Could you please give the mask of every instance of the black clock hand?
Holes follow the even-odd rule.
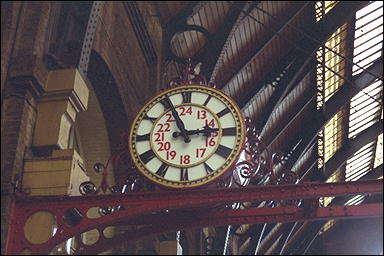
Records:
[[[180,134],[184,139],[185,142],[188,143],[191,141],[189,137],[185,128],[185,126],[183,122],[180,118],[177,111],[176,110],[173,104],[167,95],[166,98],[165,98],[169,105],[169,106],[171,109],[173,117],[175,118],[177,127],[180,129]]]
[[[219,130],[219,128],[212,128],[208,126],[204,126],[203,129],[189,130],[185,131],[187,132],[187,135],[199,135],[201,133],[205,136],[209,137],[211,133]],[[178,138],[176,137],[183,135],[179,132],[174,132],[173,135],[174,138]]]
[[[209,137],[212,132],[219,131],[219,128],[212,128],[207,125],[203,127],[204,129],[204,136],[205,136]]]

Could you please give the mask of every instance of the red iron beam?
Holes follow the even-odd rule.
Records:
[[[127,231],[123,234],[108,239],[104,238],[94,245],[83,245],[74,253],[83,254],[94,254],[101,253],[107,249],[133,242],[149,236],[153,236],[171,232],[193,228],[199,228],[212,226],[235,225],[241,224],[266,223],[284,222],[307,221],[321,220],[330,218],[337,219],[372,217],[383,215],[383,204],[376,204],[326,207],[314,209],[310,212],[306,212],[303,208],[291,207],[265,208],[258,208],[239,210],[230,210],[206,213],[202,212],[177,213],[160,216],[145,216],[141,219],[137,219],[136,225],[148,225],[137,230],[131,231]],[[123,223],[132,225],[134,223]]]
[[[23,248],[29,248],[33,254],[47,254],[57,245],[71,237],[79,235],[89,230],[96,228],[102,231],[104,227],[127,221],[133,221],[143,216],[152,216],[156,213],[167,211],[181,210],[195,212],[216,205],[240,202],[281,200],[315,198],[326,196],[343,196],[353,194],[366,194],[383,193],[383,180],[368,180],[364,181],[329,183],[317,183],[264,186],[250,186],[239,188],[230,188],[211,190],[196,190],[140,193],[74,197],[65,196],[43,197],[32,197],[24,199],[16,199],[14,203],[6,249],[6,254],[19,254]],[[30,215],[38,211],[48,211],[55,215],[57,223],[57,230],[55,235],[46,243],[35,245],[26,240],[23,229],[25,223]],[[119,211],[96,219],[90,219],[85,216],[87,212],[91,207],[118,206],[134,206],[126,210]],[[82,215],[81,221],[73,227],[66,226],[63,217],[67,210],[77,208]],[[239,216],[248,212],[244,210],[236,212],[240,222],[246,223],[248,218],[256,218],[256,216]],[[222,225],[231,224],[228,219],[223,217]],[[259,217],[257,221],[264,222],[268,218],[266,214],[264,219]],[[220,212],[215,212],[214,218],[220,218]],[[261,207],[269,214],[271,209]],[[294,213],[286,212],[284,216],[289,216]],[[207,225],[209,220],[205,219],[203,224]],[[155,218],[152,224],[156,225]],[[215,225],[213,219],[211,225]]]

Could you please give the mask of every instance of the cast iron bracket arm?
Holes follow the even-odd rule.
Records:
[[[137,220],[145,216],[152,216],[159,213],[178,211],[188,212],[188,209],[206,209],[214,204],[228,204],[236,202],[283,200],[302,198],[316,198],[322,196],[337,196],[355,194],[370,194],[383,193],[383,180],[368,180],[368,181],[325,183],[296,184],[265,186],[249,186],[245,187],[187,191],[148,192],[124,194],[114,194],[98,196],[94,195],[84,196],[76,196],[30,197],[26,199],[16,199],[12,207],[11,220],[6,248],[6,254],[20,254],[24,248],[29,248],[32,254],[47,254],[57,245],[72,237],[76,237],[89,230],[97,229],[102,231],[105,227],[124,222]],[[27,240],[24,234],[24,225],[32,214],[39,211],[47,211],[53,214],[57,222],[57,230],[53,237],[43,244],[34,244]],[[217,209],[206,214],[207,219],[201,221],[207,224],[209,219],[209,225],[225,225],[249,223],[253,215],[259,221],[270,218],[271,222],[284,221],[274,217],[268,217],[272,208],[260,208],[262,212],[258,219],[254,209],[235,210],[231,218],[230,212]],[[107,205],[123,205],[132,207],[113,212],[96,219],[91,219],[87,217],[88,210],[93,207],[102,207]],[[82,216],[79,222],[72,226],[68,226],[63,218],[67,211],[75,208]],[[281,218],[285,218],[298,210],[297,208],[288,208],[292,210],[284,212]],[[153,218],[149,225],[161,225]],[[379,211],[374,214],[382,214],[382,204]],[[220,215],[223,218],[220,223]],[[289,221],[295,221],[294,217]],[[81,246],[77,249],[82,250]],[[208,219],[209,214],[212,214]]]

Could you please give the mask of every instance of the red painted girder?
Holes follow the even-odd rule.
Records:
[[[274,200],[316,198],[323,196],[339,196],[353,194],[363,194],[380,193],[383,189],[383,180],[367,180],[363,181],[332,183],[316,183],[267,186],[250,186],[239,188],[227,188],[211,190],[192,190],[184,191],[152,192],[125,194],[116,194],[97,196],[90,196],[74,197],[64,196],[42,197],[32,197],[25,199],[16,199],[12,213],[6,250],[7,254],[18,254],[22,248],[28,247],[34,254],[46,254],[56,245],[74,236],[95,228],[102,228],[118,222],[132,220],[146,214],[166,210],[200,208],[220,204],[225,204],[244,201],[267,201]],[[25,239],[23,232],[23,226],[29,216],[36,211],[48,211],[55,215],[58,229],[54,237],[45,243],[38,245],[33,245]],[[85,215],[89,208],[103,206],[118,206],[116,205],[135,206],[128,210],[120,211],[95,219],[87,219]],[[78,225],[71,227],[65,225],[62,217],[67,209],[71,209],[76,207],[84,216]]]
[[[383,191],[383,179],[377,180],[367,180],[346,182],[326,183],[313,183],[295,184],[259,186],[249,186],[237,188],[229,188],[198,190],[171,191],[151,192],[141,192],[126,194],[93,195],[87,196],[53,196],[31,197],[25,199],[17,200],[17,203],[34,208],[53,208],[57,207],[70,208],[80,206],[94,207],[102,205],[130,205],[137,206],[147,204],[155,208],[163,206],[168,206],[177,208],[190,207],[209,205],[212,203],[230,203],[242,201],[263,201],[297,199],[302,199],[329,196],[343,196],[353,194],[362,194],[379,193]]]
[[[123,234],[108,239],[103,237],[95,244],[90,246],[86,245],[82,245],[79,249],[74,252],[77,254],[97,254],[102,252],[149,236],[153,236],[192,228],[198,228],[214,226],[260,223],[292,222],[301,221],[311,221],[327,219],[344,219],[383,216],[383,203],[376,204],[370,204],[347,206],[339,206],[316,208],[309,212],[302,208],[298,208],[293,206],[289,207],[265,208],[255,208],[239,210],[232,210],[209,212],[207,213],[202,211],[182,212],[163,214],[156,216],[145,216],[135,220],[136,225],[148,225],[137,230],[131,231],[127,231]],[[120,223],[131,225],[134,223]]]

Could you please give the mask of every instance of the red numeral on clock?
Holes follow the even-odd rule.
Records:
[[[173,119],[173,118],[171,114],[169,113],[166,114],[167,118],[166,122],[174,122],[177,120]]]
[[[190,162],[190,155],[181,155],[180,158],[180,164],[189,164]]]
[[[196,151],[196,158],[203,157],[206,151],[206,148],[197,148]]]
[[[180,116],[183,116],[187,114],[191,115],[192,113],[192,107],[184,108],[186,107],[182,107],[178,108],[181,110]]]
[[[212,147],[216,145],[216,143],[213,137],[206,137],[205,141],[205,145],[206,147],[210,146]]]
[[[170,124],[168,123],[163,123],[165,124],[159,123],[156,125],[159,127],[158,132],[169,132],[170,130]]]
[[[171,146],[170,142],[166,142],[164,143],[162,142],[158,142],[158,144],[160,147],[159,146],[158,151],[165,151],[169,150]]]
[[[209,120],[211,121],[205,120],[205,125],[210,127],[213,128],[215,127],[215,120],[213,119]]]
[[[173,151],[167,151],[166,154],[166,160],[173,160],[176,156],[176,151],[172,150]]]
[[[164,133],[158,133],[158,132],[154,134],[156,138],[155,137],[155,142],[159,142],[164,141]]]
[[[199,111],[201,110],[197,111],[197,119],[206,119],[207,118],[207,114],[205,110],[203,110]]]

